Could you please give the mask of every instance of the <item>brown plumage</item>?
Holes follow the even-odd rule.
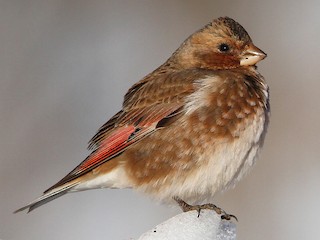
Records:
[[[236,183],[253,164],[263,141],[268,121],[269,106],[268,99],[268,88],[262,76],[257,72],[255,64],[267,56],[261,50],[254,46],[251,39],[245,29],[231,18],[223,17],[215,20],[189,37],[182,44],[165,63],[130,88],[125,96],[122,109],[105,124],[99,130],[89,143],[89,149],[93,151],[87,158],[65,177],[46,191],[41,197],[17,211],[29,208],[29,211],[68,192],[99,188],[133,188],[146,193],[160,201],[171,202],[174,197],[195,202],[199,202]]]

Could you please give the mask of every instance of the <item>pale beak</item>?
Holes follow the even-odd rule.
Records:
[[[240,65],[243,66],[250,66],[254,65],[265,58],[268,55],[251,43],[252,44],[248,45],[241,56],[240,61]]]

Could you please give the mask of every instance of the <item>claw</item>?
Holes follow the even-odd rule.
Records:
[[[228,214],[222,209],[213,204],[210,203],[201,205],[191,205],[187,203],[180,198],[175,196],[175,197],[172,198],[176,201],[183,211],[184,212],[195,210],[197,211],[198,215],[197,217],[199,217],[202,209],[206,209],[213,210],[218,214],[221,215],[221,219],[230,221],[233,217],[236,221],[238,221],[237,217],[234,215]]]
[[[233,217],[238,223],[238,220],[236,216],[231,214],[223,214],[222,216],[221,214],[221,219],[225,220],[229,220],[228,221],[232,219]]]

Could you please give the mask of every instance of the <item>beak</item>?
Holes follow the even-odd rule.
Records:
[[[243,66],[250,66],[254,65],[265,58],[268,55],[255,46],[251,43],[251,44],[247,46],[247,47],[242,54],[240,60],[240,65]]]

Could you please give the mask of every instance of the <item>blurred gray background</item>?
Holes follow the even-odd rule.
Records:
[[[124,94],[130,86],[165,61],[184,39],[214,18],[227,15],[237,20],[246,28],[257,46],[268,53],[268,58],[259,63],[259,70],[265,77],[270,87],[272,110],[271,124],[261,156],[253,171],[233,189],[219,196],[215,203],[239,218],[238,235],[240,240],[301,239],[315,239],[318,234],[320,204],[320,147],[319,143],[320,101],[319,93],[320,85],[319,47],[320,37],[320,1],[261,0],[223,1],[136,1],[34,0],[0,0],[0,236],[1,240],[102,239],[129,239],[138,237],[143,232],[181,211],[154,203],[146,197],[129,190],[96,190],[67,195],[50,203],[29,214],[11,214],[14,210],[37,197],[79,163],[88,153],[86,149],[87,143],[98,128],[120,108]]]

